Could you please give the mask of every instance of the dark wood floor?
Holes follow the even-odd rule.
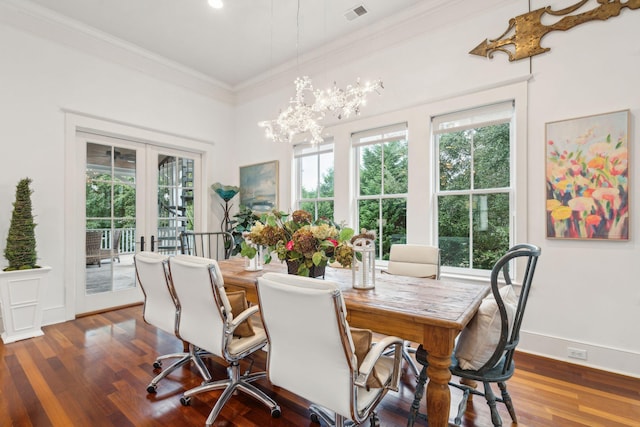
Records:
[[[191,406],[183,407],[178,400],[182,391],[200,383],[199,377],[186,367],[160,383],[156,395],[148,395],[145,390],[152,376],[152,364],[156,355],[180,350],[182,346],[178,340],[144,323],[141,317],[141,305],[85,317],[69,322],[45,327],[45,336],[6,345],[0,344],[0,426],[119,426],[202,426],[219,392],[194,397]],[[518,370],[509,385],[521,426],[640,426],[640,380],[523,354],[517,356]],[[308,421],[307,402],[284,390],[270,386],[266,379],[255,383],[276,399],[282,408],[282,418],[272,419],[268,410],[242,394],[233,397],[224,408],[215,426],[252,426],[261,427],[318,426]],[[414,390],[414,379],[405,373],[400,392],[388,394],[379,411],[382,426],[404,426]],[[484,401],[476,397],[469,407],[463,425],[469,427],[490,426],[489,411]],[[213,361],[209,365],[215,379],[225,376],[224,366]],[[511,425],[508,413],[499,405],[504,425]],[[452,415],[458,402],[459,392],[452,391]],[[264,367],[264,353],[260,352],[255,366]],[[301,371],[300,376],[312,374]]]

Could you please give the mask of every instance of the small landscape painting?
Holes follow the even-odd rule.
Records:
[[[629,240],[629,161],[628,148],[630,113],[628,109],[616,112],[546,123],[546,200],[547,238],[568,239]]]
[[[263,163],[240,167],[240,205],[250,208],[254,213],[259,214],[267,212],[278,207],[278,161],[272,161]]]

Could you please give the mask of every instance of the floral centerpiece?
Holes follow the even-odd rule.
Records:
[[[350,267],[353,257],[353,251],[348,242],[355,232],[351,228],[338,226],[334,222],[324,219],[313,221],[310,213],[302,210],[296,210],[290,215],[277,210],[262,214],[261,219],[254,223],[246,237],[251,243],[266,247],[264,258],[265,265],[271,261],[273,253],[277,254],[277,258],[288,263],[290,273],[315,277],[323,274],[315,274],[316,267],[320,267],[322,271],[328,263],[338,262],[344,267]],[[241,255],[250,257],[255,256],[256,250],[249,244],[244,243]],[[294,271],[290,271],[293,265]]]

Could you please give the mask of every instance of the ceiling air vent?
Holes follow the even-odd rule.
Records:
[[[346,19],[350,21],[355,19],[367,13],[369,13],[368,12],[363,5],[358,5],[360,6],[355,6],[347,11],[345,14]]]

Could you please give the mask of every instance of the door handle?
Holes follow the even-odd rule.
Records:
[[[151,237],[151,252],[154,252],[155,250],[155,237],[153,234]]]
[[[141,252],[145,251],[145,241],[144,236],[141,236],[140,239],[140,248]]]

